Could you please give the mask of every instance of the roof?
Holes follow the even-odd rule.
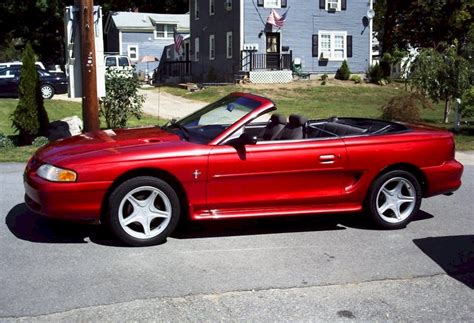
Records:
[[[156,24],[174,24],[178,25],[178,30],[189,30],[190,22],[190,18],[189,14],[161,14],[153,13],[131,12],[111,12],[107,20],[105,31],[108,32],[111,26],[111,21],[113,21],[117,29],[122,30],[153,30]]]

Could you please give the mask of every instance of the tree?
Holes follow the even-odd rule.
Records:
[[[344,60],[340,67],[337,71],[335,77],[336,79],[343,80],[349,80],[351,73],[348,65],[346,60]]]
[[[18,91],[19,97],[19,101],[17,107],[10,117],[12,121],[12,126],[19,134],[20,144],[31,144],[32,138],[40,134],[47,134],[47,130],[49,122],[46,110],[45,110],[40,88],[39,77],[35,64],[35,55],[31,45],[28,43],[23,53],[23,57]]]
[[[140,119],[142,115],[142,107],[145,100],[143,95],[138,94],[138,90],[140,86],[138,78],[136,74],[130,75],[130,71],[123,71],[115,69],[109,69],[106,74],[106,96],[102,102],[100,112],[101,115],[105,117],[108,128],[125,128],[130,117],[134,116]]]
[[[462,97],[471,86],[469,78],[471,73],[470,69],[470,65],[466,59],[458,54],[458,50],[456,45],[451,46],[443,45],[445,49],[441,52],[430,48],[423,49],[416,58],[412,65],[409,80],[411,87],[415,88],[435,102],[444,101],[445,105],[444,112],[444,122],[448,123],[452,100]]]

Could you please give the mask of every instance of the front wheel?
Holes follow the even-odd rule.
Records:
[[[175,191],[169,184],[162,180],[154,177],[143,176],[134,178],[124,182],[114,190],[109,199],[109,207],[107,221],[109,226],[113,232],[119,239],[128,244],[134,246],[145,246],[159,244],[165,242],[167,237],[171,234],[178,224],[180,215],[180,205],[178,197]]]
[[[386,173],[377,178],[372,185],[368,195],[367,204],[368,211],[376,225],[384,229],[397,229],[405,227],[407,223],[409,223],[420,208],[422,194],[420,185],[415,176],[408,172],[403,170],[395,170]]]
[[[41,94],[44,99],[50,99],[54,96],[55,92],[54,88],[51,85],[47,84],[42,84],[40,90],[41,90]]]

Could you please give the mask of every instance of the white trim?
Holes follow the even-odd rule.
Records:
[[[209,37],[209,60],[215,60],[216,55],[215,36],[214,34],[210,34]],[[214,49],[214,51],[212,51],[212,46]],[[213,54],[213,55],[210,54],[214,53]]]
[[[373,44],[373,19],[369,19],[369,68],[372,66],[373,62],[373,48],[372,50]],[[369,9],[372,10],[373,10],[373,0],[369,0]]]
[[[335,31],[319,30],[318,33],[318,58],[321,58],[322,49],[321,44],[322,34],[328,35],[329,33],[330,37],[330,52],[329,57],[324,57],[324,58],[329,60],[330,61],[342,61],[347,60],[347,31]],[[344,50],[343,57],[341,58],[335,58],[334,52],[335,48],[335,37],[336,35],[345,37],[343,38],[344,46]]]
[[[136,62],[139,61],[139,45],[137,44],[130,44],[132,45],[128,45],[127,50],[127,56],[129,57],[130,61]],[[131,57],[130,53],[130,49],[132,48],[135,48],[135,53],[136,57],[135,59]]]
[[[244,0],[240,0],[240,36],[239,34],[240,42],[240,50],[241,52],[244,48]]]
[[[232,59],[233,55],[233,35],[232,31],[230,31],[226,33],[226,58],[228,59]],[[230,37],[230,43],[229,40],[229,35]],[[229,53],[229,48],[230,50],[230,56]],[[230,45],[230,49],[229,47]]]
[[[178,29],[178,24],[174,23],[158,23],[155,25],[154,32],[154,39],[157,40],[166,40],[173,39],[174,35],[174,28]],[[164,35],[164,37],[158,37],[157,34],[157,29],[156,29],[158,25],[162,25],[165,26],[163,31]],[[170,32],[169,27],[170,26],[172,26],[172,30]]]
[[[123,55],[123,38],[122,31],[119,31],[119,54],[122,55]]]

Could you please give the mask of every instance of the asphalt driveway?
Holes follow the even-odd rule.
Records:
[[[442,196],[424,200],[418,218],[402,231],[375,231],[363,221],[363,215],[325,216],[194,224],[182,227],[163,245],[146,248],[126,248],[100,227],[47,221],[29,212],[23,203],[22,164],[0,164],[0,250],[0,320],[48,321],[52,320],[109,321],[152,320],[166,321],[237,320],[253,321],[320,320],[361,320],[474,321],[474,164],[467,159],[463,188],[451,197]]]

